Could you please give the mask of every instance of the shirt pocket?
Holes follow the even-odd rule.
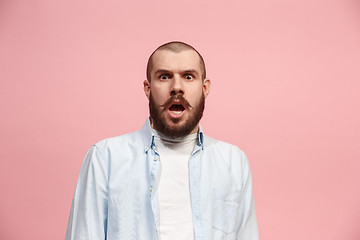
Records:
[[[223,239],[225,240],[236,239],[236,232],[241,223],[242,216],[241,203],[242,196],[242,192],[231,191],[227,191],[216,189],[214,189],[212,199],[213,202],[212,207],[212,221],[213,233],[214,239]]]
[[[216,240],[236,240],[236,232],[231,233],[227,234],[222,231],[218,230],[214,228],[213,229],[213,238],[211,239]]]

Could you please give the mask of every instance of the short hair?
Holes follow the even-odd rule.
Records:
[[[177,41],[173,41],[164,44],[158,47],[150,56],[147,63],[146,75],[148,81],[151,81],[151,73],[153,66],[152,59],[154,54],[158,51],[163,50],[167,50],[172,52],[177,53],[181,52],[185,50],[192,50],[196,52],[199,57],[200,61],[200,67],[201,71],[202,79],[206,79],[206,72],[205,63],[203,58],[201,55],[195,48],[188,44],[183,42]]]

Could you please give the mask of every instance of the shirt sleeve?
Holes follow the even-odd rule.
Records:
[[[256,215],[255,206],[252,188],[252,178],[250,169],[248,161],[246,155],[242,152],[243,161],[243,165],[244,177],[243,181],[244,199],[242,207],[243,216],[243,220],[239,230],[238,231],[236,239],[241,240],[258,240],[259,238],[258,233],[258,229]]]
[[[66,233],[65,240],[97,240],[106,239],[107,225],[107,208],[108,172],[108,166],[100,149],[94,144],[87,153],[82,165],[73,199]]]

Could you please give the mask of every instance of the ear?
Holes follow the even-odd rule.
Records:
[[[150,82],[148,80],[144,80],[143,84],[144,90],[144,92],[147,98],[149,99],[150,95]]]
[[[211,86],[211,82],[210,79],[205,78],[203,81],[203,90],[205,98],[207,97],[210,91]]]

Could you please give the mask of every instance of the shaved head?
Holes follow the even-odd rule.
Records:
[[[202,76],[202,80],[206,78],[206,73],[205,64],[203,59],[199,52],[193,47],[190,45],[183,42],[177,41],[173,41],[164,44],[158,47],[150,56],[148,60],[147,67],[146,75],[149,82],[151,81],[151,73],[153,66],[153,62],[152,64],[153,59],[153,55],[158,51],[164,50],[169,51],[176,53],[183,52],[181,51],[191,50],[196,52],[199,57],[199,62]]]

